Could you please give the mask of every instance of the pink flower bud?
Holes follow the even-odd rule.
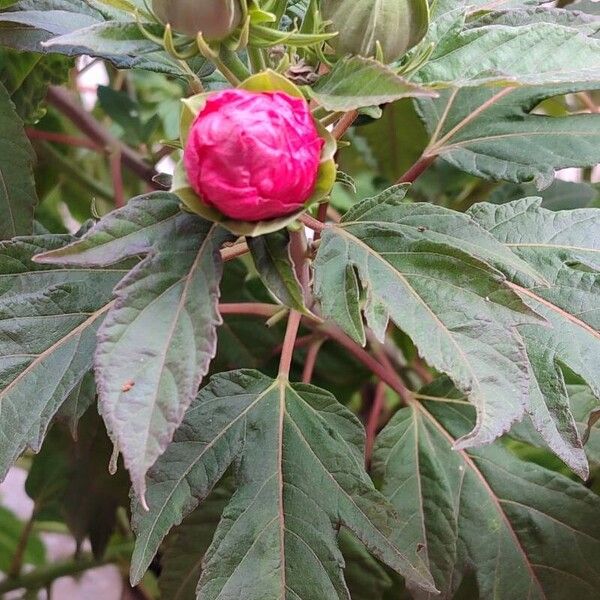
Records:
[[[324,141],[318,135],[309,107],[305,101],[282,92],[255,93],[240,89],[229,89],[209,96],[204,107],[193,123],[184,152],[184,163],[190,185],[203,201],[227,217],[242,221],[257,221],[271,219],[289,214],[301,208],[314,191]]]

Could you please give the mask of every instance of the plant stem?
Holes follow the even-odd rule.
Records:
[[[320,330],[345,349],[351,354],[360,362],[387,384],[408,404],[414,402],[412,393],[404,384],[393,368],[389,363],[385,366],[376,359],[339,329],[328,325]]]
[[[321,221],[316,219],[310,215],[304,213],[298,218],[302,223],[310,229],[314,230],[316,232],[321,232],[325,229],[325,225]]]
[[[214,61],[216,65],[224,76],[232,85],[236,86],[250,76],[250,72],[237,55],[237,54],[222,44],[218,56]]]
[[[401,177],[397,180],[396,184],[407,183],[412,183],[428,168],[432,165],[436,157],[435,155],[423,155],[417,162],[413,164],[411,168]]]
[[[71,146],[84,148],[98,152],[102,152],[103,148],[90,140],[55,132],[44,131],[31,128],[26,128],[26,133],[30,140],[42,140]]]
[[[266,64],[264,55],[261,48],[248,46],[246,50],[248,55],[249,61],[253,72],[256,73],[261,71],[266,68]]]
[[[25,552],[33,527],[35,519],[35,509],[25,525],[22,531],[13,557],[7,572],[7,577],[10,579],[18,578],[21,573]]]
[[[291,310],[289,316],[280,359],[279,371],[278,374],[280,378],[287,380],[289,377],[295,346],[297,336],[302,317],[301,314],[294,310]]]
[[[351,126],[354,122],[358,116],[358,112],[354,110],[344,114],[333,128],[332,133],[333,137],[338,140],[342,137]]]
[[[238,243],[232,246],[228,246],[221,249],[221,253],[222,259],[225,262],[232,260],[248,253],[249,249],[248,244],[244,241],[245,242]]]
[[[158,174],[154,167],[146,162],[137,152],[117,139],[109,132],[73,98],[71,94],[66,90],[57,86],[49,86],[47,97],[48,102],[73,122],[76,127],[85,134],[99,146],[105,148],[112,148],[119,147],[123,164],[155,189],[161,189],[152,179]]]
[[[114,193],[114,203],[116,208],[122,208],[126,202],[123,181],[121,154],[120,148],[116,147],[110,154],[109,161]]]
[[[316,364],[316,361],[320,350],[324,342],[324,338],[317,338],[310,344],[304,366],[302,378],[302,383],[309,383],[311,382]]]
[[[221,303],[219,306],[219,312],[223,315],[235,314],[259,316],[267,318],[272,317],[280,311],[282,307],[276,304],[260,303]]]
[[[310,270],[307,252],[307,242],[304,230],[301,230],[290,233],[290,253],[295,269],[298,280],[303,290],[305,300],[309,306],[309,292]],[[289,316],[281,354],[279,370],[279,377],[288,380],[291,367],[293,355],[301,321],[303,316],[295,310],[291,310]]]

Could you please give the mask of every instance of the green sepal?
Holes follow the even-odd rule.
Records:
[[[314,192],[301,209],[295,212],[276,219],[255,222],[241,221],[228,218],[216,209],[204,203],[189,184],[182,159],[176,166],[171,191],[179,196],[186,209],[207,219],[216,222],[236,235],[253,237],[273,232],[290,225],[306,210],[327,198],[335,182],[337,169],[334,158],[338,144],[331,134],[319,121],[314,120],[319,135],[325,142],[321,156],[321,160]],[[254,92],[281,91],[295,97],[304,98],[301,90],[286,78],[272,70],[265,70],[246,79],[238,88]],[[189,132],[194,121],[205,105],[207,99],[211,92],[193,96],[182,101],[184,105],[181,120],[181,137],[182,147],[186,145]]]

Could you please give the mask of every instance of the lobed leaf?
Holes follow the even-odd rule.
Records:
[[[573,597],[592,600],[596,598],[600,579],[596,565],[600,559],[600,501],[595,494],[580,484],[545,468],[522,460],[498,443],[482,449],[453,452],[456,440],[473,426],[473,409],[448,395],[447,401],[416,403],[399,411],[378,438],[374,458],[374,469],[383,482],[382,490],[394,504],[412,515],[403,533],[415,542],[424,543],[426,559],[443,599],[451,599],[466,574],[474,571],[480,598],[561,600]],[[435,387],[425,392],[445,394]]]
[[[217,225],[180,210],[178,197],[167,193],[158,193],[135,199],[125,207],[106,216],[80,240],[60,250],[37,257],[37,262],[73,265],[104,265],[129,256],[148,254],[117,286],[115,302],[99,332],[94,364],[101,411],[114,444],[122,453],[136,491],[143,499],[145,491],[145,474],[168,445],[186,410],[195,395],[216,351],[217,327],[222,322],[218,310],[219,289],[222,267],[219,248],[231,236]]]
[[[389,318],[410,336],[425,359],[438,370],[447,373],[457,385],[479,407],[476,429],[459,442],[461,447],[491,442],[523,416],[528,399],[529,377],[524,344],[515,325],[538,321],[508,287],[499,269],[505,264],[514,264],[514,255],[492,239],[468,216],[428,204],[402,204],[398,188],[392,188],[378,197],[364,201],[346,214],[340,225],[326,228],[315,262],[315,293],[320,300],[323,316],[334,321],[358,342],[365,342],[361,311],[365,316],[367,324],[379,339],[383,339]],[[524,278],[541,277],[527,266]]]
[[[28,447],[38,450],[50,422],[68,396],[90,369],[96,344],[96,333],[104,317],[112,305],[112,289],[127,271],[121,266],[102,269],[81,268],[73,269],[54,269],[33,264],[30,259],[37,253],[63,246],[68,238],[64,236],[38,236],[0,243],[0,478],[3,478],[18,456]]]
[[[534,423],[552,449],[568,464],[583,476],[587,476],[587,464],[581,442],[569,404],[569,398],[563,372],[565,366],[580,376],[590,387],[596,397],[600,399],[600,379],[597,366],[600,358],[600,239],[597,233],[600,227],[600,209],[581,209],[556,213],[540,207],[541,199],[529,198],[499,206],[484,203],[474,206],[468,213],[499,240],[546,277],[551,286],[525,286],[516,273],[510,273],[513,288],[531,308],[546,319],[551,327],[529,324],[518,327],[526,343],[532,371],[531,408]],[[578,268],[583,263],[587,268]]]
[[[167,532],[199,504],[233,463],[237,489],[225,511],[204,560],[197,596],[207,599],[229,596],[260,600],[350,598],[342,576],[343,560],[336,543],[335,526],[340,523],[348,527],[375,556],[423,588],[432,590],[427,573],[422,569],[416,546],[388,543],[392,530],[403,526],[397,515],[374,488],[362,465],[363,431],[355,417],[327,393],[315,387],[271,379],[255,371],[236,371],[214,376],[190,408],[172,444],[148,474],[148,513],[134,502],[133,511],[137,539],[132,562],[132,582],[139,581]]]

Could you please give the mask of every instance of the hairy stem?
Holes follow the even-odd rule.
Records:
[[[358,116],[358,112],[354,110],[344,114],[339,120],[334,127],[332,131],[332,134],[335,139],[338,140],[342,137],[351,126],[354,122]]]
[[[307,241],[303,229],[290,233],[290,252],[298,280],[300,283],[304,293],[304,300],[308,301],[310,293],[309,287],[310,275],[310,269],[308,261],[307,246]],[[301,321],[303,316],[295,310],[291,310],[289,316],[281,354],[279,370],[279,377],[288,379],[291,367],[293,355]]]
[[[325,229],[325,225],[320,221],[316,219],[310,215],[305,213],[298,218],[302,223],[310,229],[314,230],[316,232],[321,232]]]
[[[227,246],[221,249],[221,253],[222,259],[225,262],[232,260],[248,253],[249,249],[248,244],[244,241],[231,246]]]

